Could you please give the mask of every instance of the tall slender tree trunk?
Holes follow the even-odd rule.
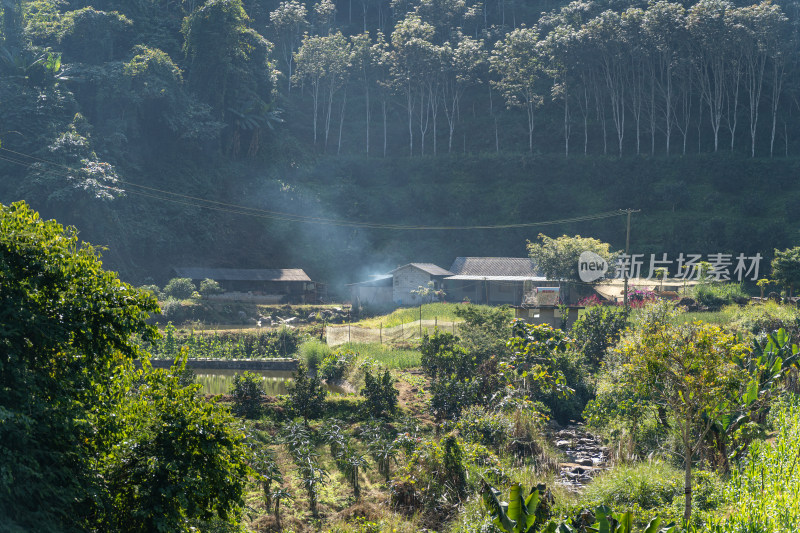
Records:
[[[385,158],[387,154],[388,139],[387,118],[387,103],[386,99],[383,99],[382,102],[383,130],[383,157]]]
[[[345,110],[347,99],[347,88],[346,85],[343,91],[341,111],[340,117],[339,132],[338,140],[337,155],[341,154],[343,124],[345,115]]]

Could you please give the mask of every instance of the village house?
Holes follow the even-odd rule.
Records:
[[[400,306],[409,305],[417,305],[424,303],[418,295],[411,292],[421,287],[429,288],[429,282],[433,282],[433,289],[436,290],[442,289],[444,279],[453,273],[432,263],[411,263],[406,265],[401,266],[390,272],[392,276],[392,300],[395,304]]]
[[[525,291],[536,286],[545,286],[552,283],[538,273],[530,258],[498,257],[457,257],[450,268],[452,275],[445,278],[444,287],[448,301],[469,301],[473,303],[492,305],[518,305],[522,303]]]
[[[244,300],[270,304],[283,303],[314,303],[318,301],[317,286],[302,269],[243,269],[221,268],[187,267],[177,267],[172,270],[178,277],[189,278],[196,284],[205,279],[211,279],[218,282],[224,290],[224,294],[209,296],[213,299],[223,299]]]

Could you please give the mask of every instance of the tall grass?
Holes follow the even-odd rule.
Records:
[[[372,360],[378,362],[384,367],[390,369],[403,369],[421,366],[421,355],[419,351],[411,349],[401,349],[379,344],[346,343],[336,348],[341,349],[350,350],[358,354],[359,358]]]
[[[726,533],[763,533],[800,531],[800,461],[800,399],[793,397],[774,406],[770,415],[775,431],[774,439],[754,442],[751,446],[748,456],[739,469],[734,471],[726,489],[726,499],[730,504],[719,531]]]
[[[363,320],[353,324],[353,325],[367,328],[392,327],[416,321],[420,319],[420,307],[412,307],[410,308],[400,308],[387,315],[375,317]],[[440,303],[431,303],[422,305],[422,320],[432,320],[437,319],[441,321],[454,322],[463,321],[455,313],[456,309],[464,304]],[[476,307],[486,309],[492,309],[487,306],[480,305]]]

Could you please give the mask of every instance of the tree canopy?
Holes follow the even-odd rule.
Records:
[[[148,369],[134,371],[133,361],[144,357],[132,336],[151,341],[158,332],[146,322],[148,315],[159,310],[153,297],[120,281],[114,273],[103,270],[97,249],[79,241],[75,228],[64,228],[55,221],[44,221],[23,202],[0,207],[0,294],[0,421],[0,511],[6,531],[84,531],[96,528],[118,530],[122,527],[151,531],[173,531],[187,529],[187,519],[205,519],[215,514],[235,520],[246,472],[239,436],[229,415],[198,397],[196,387],[184,388],[169,373]]]

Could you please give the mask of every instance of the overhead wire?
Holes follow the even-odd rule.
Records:
[[[233,214],[293,222],[373,229],[432,231],[454,231],[527,228],[531,227],[555,225],[596,220],[620,216],[627,214],[622,209],[593,214],[556,220],[508,224],[457,226],[435,226],[392,224],[346,220],[322,217],[317,217],[263,209],[228,203],[184,194],[139,184],[118,178],[115,183],[127,186],[126,193],[172,203]],[[62,168],[72,172],[77,171],[72,167],[35,156],[0,147],[0,160],[28,167],[34,165],[23,158]],[[100,187],[112,190],[111,186],[99,184]]]

